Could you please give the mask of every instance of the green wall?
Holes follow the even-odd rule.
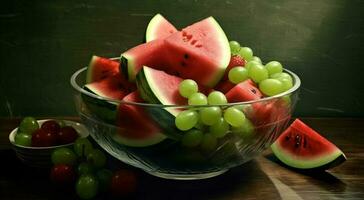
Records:
[[[301,77],[303,83],[300,97],[295,116],[327,116],[338,117],[343,116],[364,117],[364,71],[361,59],[364,59],[363,26],[364,1],[356,0],[299,0],[196,0],[160,1],[156,0],[124,1],[84,1],[68,0],[66,1],[3,1],[0,10],[0,55],[2,61],[0,65],[0,117],[33,115],[38,116],[51,116],[76,115],[73,102],[73,91],[69,84],[69,78],[74,71],[87,64],[92,54],[103,56],[117,56],[123,51],[141,42],[147,22],[155,14],[160,12],[179,28],[211,15],[219,21],[229,38],[240,41],[243,45],[251,47],[265,62],[274,59],[281,61],[285,67],[294,71]]]

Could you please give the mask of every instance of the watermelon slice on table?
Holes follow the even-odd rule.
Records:
[[[300,120],[296,119],[280,136],[271,146],[272,150],[279,160],[280,160],[285,164],[291,167],[301,169],[328,169],[336,166],[340,164],[346,160],[345,154],[337,147],[332,143],[323,137],[317,132],[304,123]]]
[[[86,82],[87,83],[95,82],[99,81],[108,77],[115,76],[119,74],[119,62],[111,60],[110,59],[97,56],[94,55],[91,59],[87,69]]]
[[[153,40],[165,38],[178,31],[169,21],[160,14],[156,14],[150,21],[147,27],[146,32],[146,39],[145,37],[146,42],[149,42]]]
[[[226,97],[229,103],[240,102],[249,101],[254,100],[261,99],[263,96],[259,89],[256,86],[254,82],[249,79],[236,85],[225,94]]]
[[[174,74],[186,79],[189,78],[194,80],[201,85],[212,87],[217,84],[222,77],[227,66],[230,60],[230,49],[228,41],[224,32],[214,18],[210,17],[185,28],[181,32],[177,32],[164,39],[156,40],[140,45],[121,54],[121,69],[130,81],[134,81],[136,75],[141,69],[143,65],[165,71],[171,74]]]
[[[164,140],[167,137],[161,133],[161,130],[158,126],[150,117],[146,110],[141,106],[123,103],[119,105],[117,112],[117,117],[116,124],[119,128],[117,133],[113,137],[115,141],[124,145],[134,147],[141,147],[150,146],[158,143]],[[129,102],[135,102],[142,103],[145,101],[139,97],[139,93],[136,91],[129,94],[123,98],[124,101]]]

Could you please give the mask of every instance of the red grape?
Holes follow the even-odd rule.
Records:
[[[53,134],[50,132],[48,132],[43,129],[37,129],[32,135],[32,146],[39,147],[51,146],[56,145],[57,138],[55,134]]]
[[[136,191],[137,180],[136,176],[134,172],[129,170],[119,170],[114,173],[112,177],[111,182],[110,188],[112,193],[117,196],[127,196],[131,194]]]
[[[75,180],[76,176],[76,175],[73,168],[71,166],[63,164],[59,164],[52,167],[50,175],[51,181],[58,184],[70,184]]]
[[[58,124],[55,120],[49,120],[45,122],[44,122],[41,127],[41,129],[45,129],[44,130],[53,134],[57,134],[60,130],[61,126],[60,128],[59,122]]]
[[[78,134],[76,130],[71,126],[65,126],[61,128],[57,135],[58,142],[61,144],[66,144],[74,142],[78,137]]]

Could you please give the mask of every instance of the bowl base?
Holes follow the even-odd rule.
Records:
[[[176,180],[198,180],[210,178],[218,176],[228,171],[228,169],[223,169],[225,170],[216,171],[207,173],[195,174],[178,174],[164,173],[156,171],[144,171],[147,173],[153,176],[165,179]]]

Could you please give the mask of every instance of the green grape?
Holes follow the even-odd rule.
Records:
[[[289,79],[292,83],[293,81],[292,77],[287,73],[283,72],[281,73],[277,73],[270,75],[270,78],[277,79],[284,78]]]
[[[276,79],[279,80],[282,84],[282,90],[285,91],[290,90],[288,89],[292,88],[293,85],[291,81],[290,80],[290,79],[279,77],[281,78]]]
[[[77,171],[79,175],[92,174],[94,173],[94,168],[91,164],[86,162],[83,162],[79,164],[77,168]]]
[[[197,92],[199,93],[195,93],[191,95],[188,99],[188,104],[191,105],[207,105],[207,98],[204,94]]]
[[[210,134],[217,138],[220,138],[225,136],[228,132],[230,127],[228,123],[227,123],[223,117],[221,117],[217,122],[209,127],[209,130]]]
[[[255,65],[263,65],[261,63],[253,60],[251,61],[250,61],[245,64],[245,68],[249,71],[250,68]]]
[[[283,69],[283,68],[280,62],[276,61],[272,61],[268,62],[265,66],[268,71],[269,76],[270,75],[278,73],[282,73]]]
[[[102,169],[97,171],[96,175],[99,182],[99,187],[101,191],[107,191],[109,188],[111,183],[112,175],[113,177],[113,172],[110,170],[106,169]]]
[[[175,119],[175,124],[178,129],[184,131],[188,130],[192,128],[197,124],[198,120],[198,114],[196,111],[190,110],[185,110],[180,113],[179,113]]]
[[[254,82],[258,83],[268,78],[268,72],[266,68],[262,65],[253,65],[249,68],[248,72],[249,76]]]
[[[257,62],[261,64],[262,64],[262,62],[260,58],[256,56],[253,56],[252,60],[251,61]]]
[[[15,138],[15,142],[17,145],[26,146],[31,146],[31,144],[32,136],[28,134],[18,132],[17,134],[16,132]]]
[[[220,107],[207,107],[205,108],[201,108],[200,112],[200,118],[203,123],[207,125],[212,125],[216,123],[221,117],[221,111]]]
[[[64,148],[58,148],[52,152],[51,159],[53,164],[56,165],[60,164],[73,165],[75,164],[77,160],[77,156],[76,155],[71,149],[63,147]]]
[[[211,134],[204,134],[201,142],[201,149],[207,152],[213,151],[216,148],[217,144],[217,139]]]
[[[253,56],[253,52],[251,48],[247,47],[241,47],[238,54],[247,61],[248,61],[252,60]]]
[[[206,126],[201,120],[200,118],[194,127],[195,128],[202,131],[206,129]]]
[[[31,134],[40,127],[39,126],[39,125],[36,119],[32,117],[25,117],[21,122],[18,129],[18,132],[26,134]]]
[[[247,119],[245,119],[245,121],[242,126],[236,127],[232,127],[232,133],[233,133],[241,137],[248,137],[253,135],[255,128],[251,121]]]
[[[228,76],[229,79],[232,83],[237,84],[244,81],[248,79],[248,70],[244,67],[242,67],[238,66],[233,68],[229,71]]]
[[[282,92],[283,92],[283,86],[282,82],[276,79],[266,79],[259,83],[259,88],[261,91],[263,93],[268,96],[273,96],[278,94]]]
[[[242,126],[245,120],[245,116],[243,112],[233,107],[230,107],[226,109],[224,113],[224,119],[227,120],[225,121],[231,125],[231,126],[236,127]]]
[[[182,140],[182,145],[188,147],[194,147],[198,146],[201,142],[202,138],[203,140],[203,135],[202,131],[196,129],[192,129],[183,135]]]
[[[208,95],[207,100],[209,105],[217,105],[226,104],[227,102],[227,100],[225,96],[222,92],[218,91],[214,91],[212,92]]]
[[[190,79],[185,79],[187,80],[183,80],[179,85],[179,91],[180,95],[186,98],[188,98],[193,94],[198,92],[198,86],[196,82],[194,80]]]
[[[236,41],[231,41],[229,42],[231,53],[232,54],[238,54],[238,53],[240,49],[240,44]]]
[[[88,174],[86,175],[84,175],[80,176],[76,184],[76,192],[78,196],[82,199],[89,199],[93,198],[97,195],[98,191],[99,183],[96,177],[92,175]]]
[[[74,147],[74,152],[75,152],[77,156],[81,157],[85,157],[92,151],[93,147],[90,141],[86,138],[79,138],[75,140]]]
[[[286,95],[280,98],[285,102],[286,105],[290,105],[291,104],[291,100],[290,95]]]
[[[104,153],[101,150],[97,149],[93,149],[87,156],[87,161],[92,164],[95,168],[100,168],[104,166],[106,162],[106,157]]]

